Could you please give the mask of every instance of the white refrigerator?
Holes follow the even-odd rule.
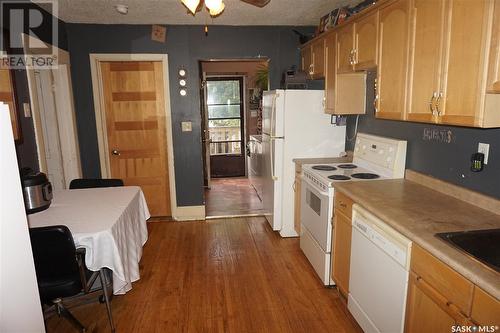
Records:
[[[345,126],[337,126],[331,123],[331,116],[323,112],[324,90],[276,90],[274,91],[264,92],[263,104],[262,145],[263,156],[262,171],[264,214],[272,229],[279,232],[282,237],[294,237],[298,235],[294,229],[294,192],[295,166],[293,159],[300,158],[338,157],[345,148]]]

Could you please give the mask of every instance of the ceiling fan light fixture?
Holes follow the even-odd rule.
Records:
[[[222,0],[205,0],[205,6],[210,10],[214,10],[214,11],[220,8],[222,4]]]
[[[223,12],[225,8],[225,5],[222,1],[219,6],[220,7],[218,7],[214,9],[209,8],[209,11],[210,15],[214,17],[219,15]]]
[[[186,6],[192,14],[195,14],[199,5],[200,1],[201,0],[181,0],[181,1],[185,7]]]

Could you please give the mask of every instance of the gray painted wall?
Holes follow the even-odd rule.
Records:
[[[245,27],[209,26],[209,36],[205,37],[202,26],[168,26],[166,44],[150,41],[151,25],[107,25],[67,24],[67,32],[71,59],[72,75],[76,110],[76,114],[83,173],[85,177],[100,177],[100,170],[89,61],[89,53],[165,53],[169,54],[170,91],[173,127],[177,201],[179,206],[199,205],[203,203],[203,186],[201,144],[201,119],[199,105],[199,85],[198,60],[205,59],[253,58],[258,56],[270,58],[270,72],[271,88],[278,88],[282,71],[292,65],[297,65],[299,60],[298,39],[292,31],[292,27]],[[176,73],[181,66],[188,70],[188,97],[179,97]],[[180,129],[180,121],[193,121],[193,132],[183,133]],[[312,32],[314,28],[299,28],[304,32]]]
[[[410,169],[495,197],[500,199],[500,129],[480,129],[426,124],[398,121],[375,119],[373,108],[369,108],[367,115],[359,116],[358,131],[371,134],[408,140],[406,166]],[[479,142],[490,143],[490,154],[488,163],[482,172],[470,172],[470,157],[477,149]],[[355,129],[356,116],[349,116],[347,128],[348,137],[352,137]],[[368,97],[368,105],[373,105],[373,91]],[[354,142],[346,141],[347,149],[353,149]],[[448,134],[451,134],[451,142],[448,143]],[[434,133],[434,138],[429,140],[429,133],[432,138]]]

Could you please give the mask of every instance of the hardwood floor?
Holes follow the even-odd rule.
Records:
[[[263,205],[248,178],[213,178],[211,181],[211,188],[205,190],[206,212],[209,217],[213,216],[217,217],[256,214],[263,214]]]
[[[133,289],[124,296],[114,296],[112,306],[117,332],[362,332],[348,313],[336,290],[323,287],[299,247],[298,239],[283,239],[271,230],[264,218],[254,218],[224,219],[196,222],[156,222],[148,224],[149,239],[145,246],[141,264],[141,279],[133,284]],[[73,314],[87,326],[89,332],[110,332],[105,307],[101,304],[90,304],[72,310]],[[47,322],[47,332],[74,332],[73,328],[63,319],[52,317]]]

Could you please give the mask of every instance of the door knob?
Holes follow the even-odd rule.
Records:
[[[112,154],[118,156],[120,155],[120,151],[119,151],[115,149],[116,150],[112,150]]]

